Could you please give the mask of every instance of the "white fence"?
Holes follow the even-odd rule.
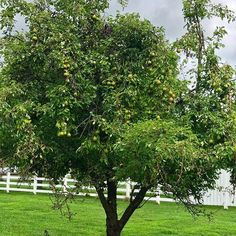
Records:
[[[8,172],[0,177],[0,190],[8,192],[30,192],[34,194],[41,193],[53,193],[53,186],[65,193],[72,190],[76,188],[75,183],[78,181],[71,179],[69,175],[65,176],[61,183],[55,186],[50,185],[50,180],[40,177],[35,176],[35,177],[27,179],[25,182],[20,176],[17,176]],[[125,182],[120,182],[117,190],[119,199],[129,199],[131,194],[132,188],[134,184],[129,181]],[[144,200],[156,201],[159,205],[161,201],[163,202],[174,202],[174,200],[166,197],[162,197],[160,189],[158,189],[154,192],[148,192]],[[96,193],[95,188],[86,186],[87,187],[81,188],[77,195],[85,195],[94,197],[98,197]]]
[[[219,178],[216,182],[216,188],[213,190],[209,190],[205,195],[203,201],[205,205],[219,205],[224,206],[225,210],[226,209],[230,206],[236,206],[236,196],[233,190],[233,186],[230,183],[230,173],[224,170],[222,170]]]
[[[14,192],[30,192],[34,194],[41,193],[53,193],[52,185],[50,184],[50,180],[40,177],[35,176],[34,178],[29,179],[26,181],[22,180],[21,177],[8,172],[4,175],[0,176],[0,190],[5,191],[8,193],[11,191]],[[226,171],[222,171],[219,179],[216,184],[216,189],[208,191],[205,195],[203,201],[203,205],[216,205],[223,206],[226,210],[230,206],[236,206],[236,199],[235,195],[231,193],[232,189],[229,182],[230,176]],[[119,199],[129,199],[131,194],[132,186],[135,184],[128,181],[119,183],[118,190],[117,189]],[[165,197],[159,189],[154,192],[148,192],[145,200],[156,201],[159,205],[161,201],[162,202],[175,202],[171,197],[171,192],[169,197]],[[68,174],[58,185],[54,186],[61,191],[66,193],[68,191],[75,189],[76,180],[73,179],[72,180]],[[97,196],[95,189],[91,187],[84,187],[77,195],[86,195],[94,197],[98,197]]]

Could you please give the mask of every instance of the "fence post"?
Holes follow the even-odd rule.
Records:
[[[63,180],[63,192],[66,193],[67,193],[67,186],[68,184],[67,175],[66,175]]]
[[[36,196],[37,192],[37,176],[34,176],[33,183],[33,192]]]
[[[227,189],[226,189],[224,194],[225,196],[224,195],[225,200],[223,206],[226,211],[228,208],[229,203],[228,205],[229,199],[229,194]]]
[[[156,196],[156,203],[159,204],[160,204],[160,189],[158,186],[156,192],[157,193]]]
[[[6,192],[9,193],[10,191],[10,179],[11,175],[9,170],[7,173],[6,186]]]
[[[131,189],[131,183],[129,178],[126,182],[126,198],[129,199],[130,199]]]
[[[221,170],[221,175],[220,179],[221,177],[223,181],[223,189],[221,191],[223,190],[224,201],[223,204],[224,209],[227,210],[229,206],[230,198],[230,192],[229,194],[230,188],[230,175],[227,171],[223,170]]]

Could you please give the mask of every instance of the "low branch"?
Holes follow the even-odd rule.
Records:
[[[109,205],[106,198],[104,194],[104,190],[103,189],[99,187],[95,187],[98,194],[98,196],[106,213],[108,215],[110,213],[109,209]]]
[[[131,191],[130,196],[130,204],[133,200],[134,194],[136,189],[138,189],[139,185],[136,184],[136,186],[135,184]]]
[[[119,221],[120,228],[123,229],[125,225],[128,221],[129,219],[137,208],[139,207],[143,200],[149,188],[147,187],[142,187],[138,193],[135,198],[129,205],[126,209],[121,218]]]

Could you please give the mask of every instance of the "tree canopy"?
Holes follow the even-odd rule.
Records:
[[[120,235],[121,231],[133,213],[140,205],[147,191],[160,185],[164,192],[172,192],[174,197],[191,209],[192,203],[190,196],[199,204],[206,189],[214,187],[219,168],[234,168],[235,138],[235,84],[233,80],[234,70],[230,65],[221,64],[220,59],[215,52],[221,45],[221,40],[226,32],[224,28],[217,28],[212,37],[205,37],[202,20],[216,16],[229,21],[235,20],[233,14],[227,7],[212,4],[210,0],[201,0],[183,1],[183,13],[186,23],[187,33],[171,45],[166,39],[163,28],[154,26],[147,20],[143,20],[136,14],[118,14],[114,17],[106,17],[102,14],[109,5],[109,1],[87,1],[37,0],[30,2],[22,0],[9,2],[0,0],[1,8],[0,25],[4,33],[1,39],[1,54],[4,59],[0,74],[0,159],[6,165],[18,166],[23,173],[42,174],[56,181],[69,172],[82,185],[89,184],[95,187],[107,216],[107,235]],[[139,192],[132,196],[129,205],[119,220],[117,213],[117,182],[128,179],[138,183],[133,187]],[[197,64],[190,72],[188,78],[180,78],[179,63],[184,56],[189,60],[194,60]],[[23,32],[15,30],[15,15],[23,15],[28,30]],[[189,84],[189,76],[192,80]]]

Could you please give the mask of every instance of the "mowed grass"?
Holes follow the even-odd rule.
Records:
[[[76,214],[70,222],[58,212],[52,209],[52,204],[48,195],[44,194],[38,195],[23,193],[13,193],[7,194],[0,191],[0,236],[35,236],[39,235],[43,236],[45,229],[52,236],[98,236],[105,235],[105,216],[99,201],[94,198],[79,198],[71,205],[72,211]],[[225,210],[221,207],[207,207],[208,211],[214,212],[214,216],[213,220],[209,222],[207,218],[198,218],[194,220],[181,206],[171,203],[162,203],[159,205],[149,202],[142,208],[137,210],[125,228],[122,236],[159,236],[172,235],[187,236],[191,235],[200,236],[213,236],[217,235],[222,236],[236,236],[236,208],[232,208]],[[127,204],[125,201],[119,201],[120,214]]]

